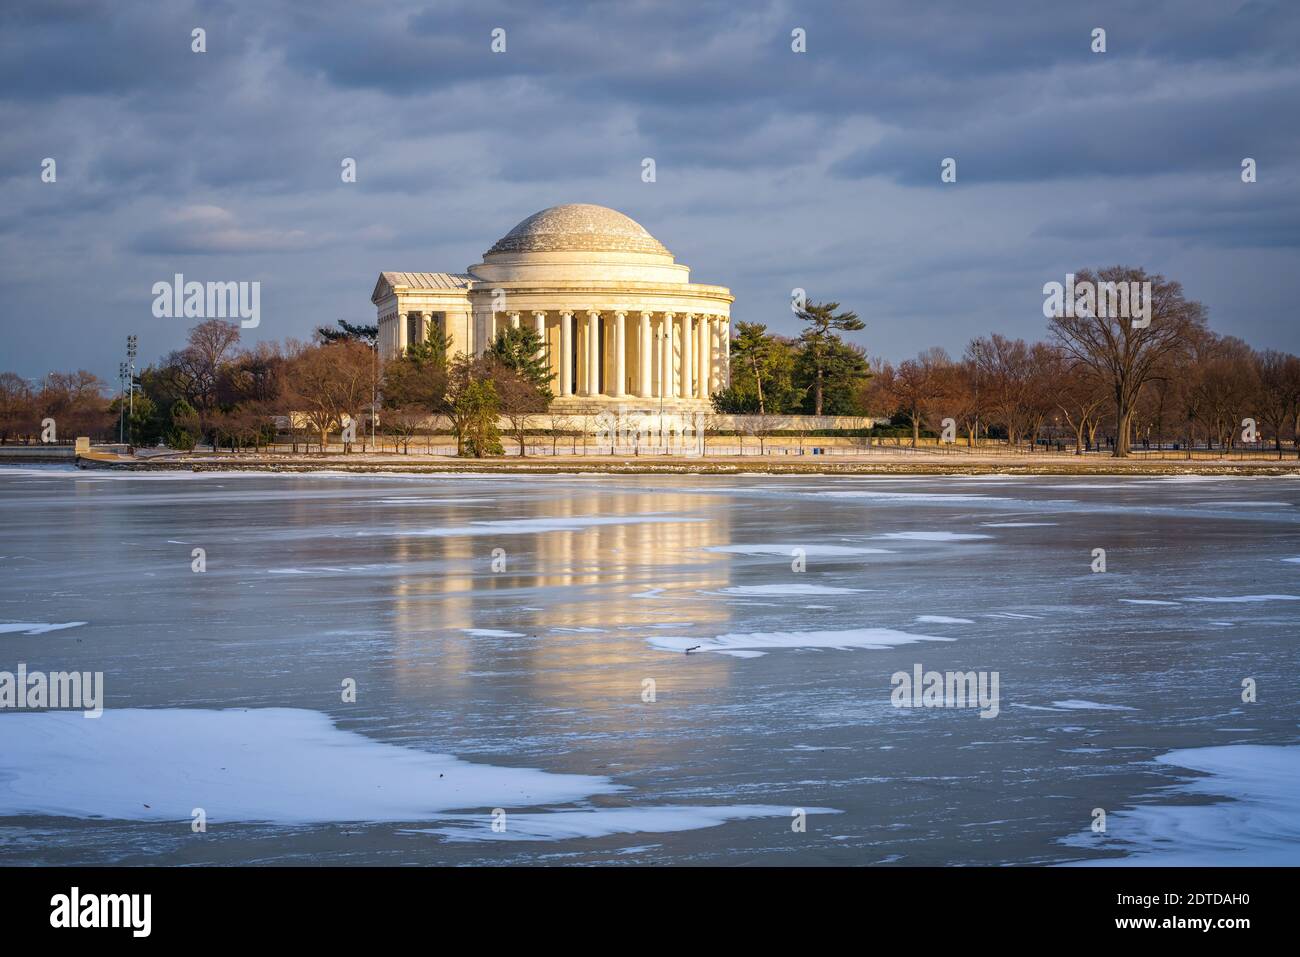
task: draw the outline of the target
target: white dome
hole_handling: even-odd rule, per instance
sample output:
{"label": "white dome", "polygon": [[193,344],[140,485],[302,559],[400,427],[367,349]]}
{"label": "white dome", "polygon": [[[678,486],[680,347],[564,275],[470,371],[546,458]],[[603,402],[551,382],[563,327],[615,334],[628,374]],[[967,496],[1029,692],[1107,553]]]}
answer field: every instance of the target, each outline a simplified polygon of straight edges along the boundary
{"label": "white dome", "polygon": [[487,254],[542,252],[608,252],[670,256],[669,251],[635,220],[613,209],[593,204],[566,204],[547,208],[524,219],[490,249]]}

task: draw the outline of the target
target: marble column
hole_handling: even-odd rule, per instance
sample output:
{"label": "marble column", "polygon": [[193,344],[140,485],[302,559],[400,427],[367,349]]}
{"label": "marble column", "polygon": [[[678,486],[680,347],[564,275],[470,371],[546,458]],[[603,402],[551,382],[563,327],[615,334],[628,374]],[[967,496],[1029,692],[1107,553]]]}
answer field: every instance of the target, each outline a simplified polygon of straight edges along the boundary
{"label": "marble column", "polygon": [[574,391],[573,384],[572,353],[573,333],[573,313],[569,311],[562,311],[561,316],[560,331],[560,391],[562,396],[572,396]]}
{"label": "marble column", "polygon": [[675,394],[673,351],[673,334],[675,314],[666,311],[663,315],[661,349],[661,368],[660,395],[665,398],[673,398]]}
{"label": "marble column", "polygon": [[[546,337],[545,321],[546,313],[541,311],[533,311],[531,314],[534,321],[534,329],[539,343],[536,358],[547,363],[548,371],[550,370],[550,364],[548,360],[548,345]],[[556,377],[552,371],[549,379],[553,382]]]}
{"label": "marble column", "polygon": [[520,312],[511,312],[508,313],[511,329],[520,329]]}
{"label": "marble column", "polygon": [[722,367],[720,387],[725,388],[729,386],[731,381],[730,374],[730,362],[731,340],[728,318],[724,316],[720,318],[719,329],[719,335],[721,339]]}
{"label": "marble column", "polygon": [[689,399],[694,397],[694,368],[693,347],[695,336],[693,332],[693,326],[694,314],[687,313],[682,316],[681,347],[681,364],[680,369],[681,385],[680,394],[682,398]]}
{"label": "marble column", "polygon": [[546,328],[545,325],[546,313],[543,311],[535,311],[531,313],[534,320],[534,330],[538,339],[540,344],[538,354],[538,358],[544,358],[547,352]]}
{"label": "marble column", "polygon": [[599,337],[600,311],[590,310],[587,313],[587,374],[585,395],[599,395],[601,391],[600,372],[600,347]]}
{"label": "marble column", "polygon": [[625,382],[626,378],[626,331],[625,327],[626,313],[621,311],[614,313],[615,333],[614,338],[615,360],[613,396],[620,398],[626,396]]}
{"label": "marble column", "polygon": [[699,340],[699,361],[700,371],[699,380],[701,397],[706,399],[710,397],[715,389],[712,379],[712,342],[713,316],[706,315],[701,317]]}
{"label": "marble column", "polygon": [[652,398],[653,346],[651,327],[651,313],[644,311],[640,313],[638,362],[638,396],[642,398]]}

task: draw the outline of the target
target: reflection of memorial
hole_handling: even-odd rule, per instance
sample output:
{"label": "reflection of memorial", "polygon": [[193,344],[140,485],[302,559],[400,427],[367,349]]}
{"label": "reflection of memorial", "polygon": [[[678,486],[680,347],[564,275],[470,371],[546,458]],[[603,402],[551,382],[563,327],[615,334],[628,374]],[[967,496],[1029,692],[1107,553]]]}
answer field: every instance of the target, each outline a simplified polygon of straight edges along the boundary
{"label": "reflection of memorial", "polygon": [[[476,539],[469,537],[433,537],[415,535],[395,537],[391,560],[404,568],[431,565],[437,572],[395,572],[392,582],[393,629],[396,681],[399,690],[416,689],[459,678],[470,666],[468,658],[469,648],[455,642],[438,642],[443,630],[472,627]],[[450,526],[466,524],[482,518],[483,512],[465,510],[449,515],[440,508],[438,519]]]}
{"label": "reflection of memorial", "polygon": [[[729,561],[706,548],[730,543],[729,513],[708,493],[675,493],[666,489],[578,489],[566,484],[554,498],[527,498],[529,509],[520,522],[544,522],[549,528],[533,533],[399,539],[394,561],[433,562],[447,571],[418,581],[407,575],[394,584],[395,682],[402,694],[434,698],[454,687],[462,692],[476,680],[466,673],[501,670],[501,658],[509,647],[510,671],[521,670],[520,691],[565,707],[635,716],[616,706],[640,701],[642,679],[666,680],[654,667],[655,651],[647,657],[646,636],[665,632],[653,626],[678,623],[710,636],[729,630],[730,604],[713,593],[729,584]],[[708,688],[727,683],[732,660],[712,655],[693,660],[687,674],[675,668],[673,682]],[[512,630],[528,638],[479,640],[462,629]],[[506,571],[491,571],[493,548],[506,549]]]}

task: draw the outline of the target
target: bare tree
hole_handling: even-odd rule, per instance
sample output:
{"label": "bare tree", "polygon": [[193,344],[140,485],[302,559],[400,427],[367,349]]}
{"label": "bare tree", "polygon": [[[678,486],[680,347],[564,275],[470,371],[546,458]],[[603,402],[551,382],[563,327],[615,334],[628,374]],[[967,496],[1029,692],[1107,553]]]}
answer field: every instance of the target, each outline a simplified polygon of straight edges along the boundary
{"label": "bare tree", "polygon": [[574,454],[576,454],[576,436],[577,424],[576,420],[572,415],[557,413],[551,413],[549,419],[552,444],[552,454],[557,455],[558,440],[561,435],[568,435],[572,436]]}
{"label": "bare tree", "polygon": [[1092,366],[1074,359],[1062,349],[1056,348],[1054,358],[1054,364],[1050,371],[1056,385],[1050,394],[1056,406],[1064,416],[1067,424],[1074,434],[1076,442],[1075,455],[1083,455],[1085,434],[1089,436],[1089,446],[1094,433],[1096,420],[1108,401],[1108,392],[1106,383]]}
{"label": "bare tree", "polygon": [[912,435],[911,444],[914,449],[918,445],[920,429],[937,413],[942,412],[944,401],[949,398],[954,384],[951,375],[952,360],[943,349],[935,347],[921,352],[913,359],[903,360],[896,368],[885,363],[872,381],[874,394],[891,409],[905,412],[911,421]]}
{"label": "bare tree", "polygon": [[164,362],[164,371],[176,392],[186,400],[196,413],[200,432],[211,437],[216,451],[215,420],[219,412],[219,388],[224,368],[233,358],[239,341],[240,329],[238,323],[217,319],[210,319],[196,325],[190,331],[184,348],[169,355]]}
{"label": "bare tree", "polygon": [[1048,321],[1051,332],[1072,357],[1090,366],[1108,382],[1116,410],[1115,457],[1126,457],[1130,451],[1131,421],[1139,394],[1160,361],[1171,354],[1187,348],[1193,336],[1205,326],[1205,311],[1201,304],[1184,299],[1180,284],[1157,275],[1148,275],[1144,270],[1116,266],[1092,272],[1086,270],[1076,274],[1076,288],[1083,283],[1103,284],[1116,283],[1150,283],[1149,315],[1145,327],[1131,317],[1108,315],[1116,309],[1075,309],[1070,316],[1063,310]]}
{"label": "bare tree", "polygon": [[1261,425],[1271,432],[1278,457],[1282,457],[1282,433],[1295,422],[1300,406],[1300,359],[1294,355],[1273,350],[1266,350],[1252,355],[1259,387],[1256,404],[1258,408],[1257,417]]}
{"label": "bare tree", "polygon": [[[285,401],[292,413],[300,413],[319,434],[322,451],[326,450],[330,429],[344,427],[348,421],[358,421],[363,410],[369,406],[372,393],[371,349],[354,340],[342,340],[330,344],[307,346],[288,362],[285,378]],[[344,452],[351,450],[349,444],[345,442]]]}

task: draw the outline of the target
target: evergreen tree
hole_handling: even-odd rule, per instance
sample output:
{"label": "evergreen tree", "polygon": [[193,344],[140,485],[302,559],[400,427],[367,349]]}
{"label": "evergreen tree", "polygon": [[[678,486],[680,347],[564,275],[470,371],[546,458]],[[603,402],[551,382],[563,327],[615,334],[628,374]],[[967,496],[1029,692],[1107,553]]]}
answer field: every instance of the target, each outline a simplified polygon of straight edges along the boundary
{"label": "evergreen tree", "polygon": [[550,386],[552,377],[549,365],[543,351],[543,342],[534,329],[522,326],[506,328],[499,333],[490,350],[492,356],[502,365],[514,371],[523,379],[534,386],[548,402],[553,396]]}
{"label": "evergreen tree", "polygon": [[339,329],[333,329],[327,326],[318,327],[315,333],[321,342],[326,344],[346,340],[355,340],[373,348],[376,344],[378,337],[378,325],[352,324],[340,318],[337,322]]}
{"label": "evergreen tree", "polygon": [[803,384],[801,411],[812,415],[864,415],[861,400],[864,385],[871,375],[863,347],[844,342],[836,337],[831,337],[822,347],[820,368],[822,396],[818,407],[816,394],[818,367],[814,364],[815,352],[807,347],[799,352],[795,365],[795,381]]}
{"label": "evergreen tree", "polygon": [[489,379],[478,379],[469,381],[456,400],[456,410],[465,420],[464,439],[462,453],[480,458],[490,455],[500,455],[504,452],[496,422],[500,411],[500,402],[493,382]]}
{"label": "evergreen tree", "polygon": [[837,312],[840,305],[837,301],[817,304],[810,301],[796,314],[808,325],[798,339],[802,347],[801,360],[810,371],[813,414],[823,415],[828,374],[834,372],[842,376],[847,371],[846,362],[851,365],[846,353],[847,347],[837,333],[841,331],[858,331],[866,326],[852,311]]}

